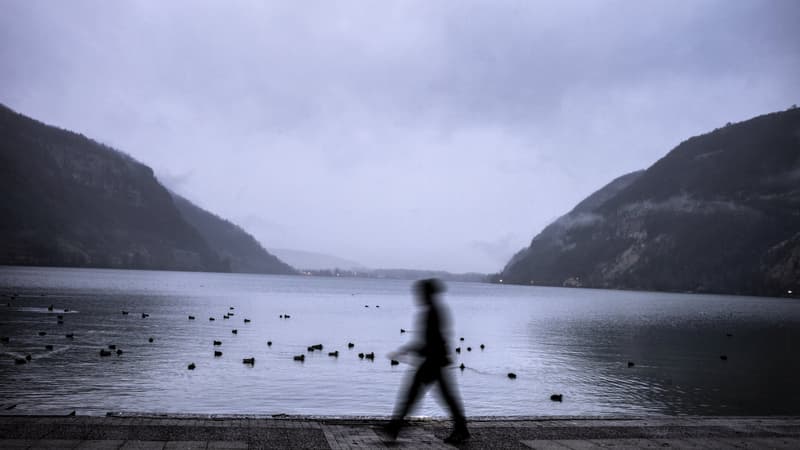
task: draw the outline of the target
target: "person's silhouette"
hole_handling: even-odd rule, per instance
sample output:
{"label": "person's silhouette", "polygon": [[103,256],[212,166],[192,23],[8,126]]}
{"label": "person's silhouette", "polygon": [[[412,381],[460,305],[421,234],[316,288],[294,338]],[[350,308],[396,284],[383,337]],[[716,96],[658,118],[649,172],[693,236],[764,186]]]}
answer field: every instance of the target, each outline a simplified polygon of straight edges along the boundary
{"label": "person's silhouette", "polygon": [[449,408],[454,421],[454,429],[451,435],[446,438],[444,442],[453,443],[462,442],[470,437],[462,404],[456,387],[452,380],[448,366],[452,363],[445,338],[449,325],[449,319],[446,308],[440,304],[439,296],[444,290],[444,284],[436,279],[424,279],[416,282],[414,286],[417,301],[422,310],[416,329],[419,339],[389,355],[393,358],[400,358],[412,352],[422,359],[416,371],[409,373],[409,382],[405,391],[401,390],[398,399],[392,421],[386,426],[386,431],[393,439],[397,437],[404,419],[413,407],[422,392],[437,381],[443,399]]}

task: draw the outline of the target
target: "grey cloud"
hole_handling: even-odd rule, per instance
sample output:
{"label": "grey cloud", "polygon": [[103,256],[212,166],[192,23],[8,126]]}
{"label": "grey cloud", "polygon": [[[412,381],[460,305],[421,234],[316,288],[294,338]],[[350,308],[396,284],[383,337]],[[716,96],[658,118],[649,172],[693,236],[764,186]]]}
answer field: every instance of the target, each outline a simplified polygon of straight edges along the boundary
{"label": "grey cloud", "polygon": [[619,174],[646,167],[687,136],[796,103],[800,87],[800,4],[792,1],[594,1],[554,3],[520,1],[366,2],[156,2],[146,1],[4,2],[0,32],[0,101],[28,115],[106,141],[148,164],[185,196],[228,218],[256,216],[284,225],[284,231],[255,232],[268,246],[316,251],[356,260],[370,266],[495,271],[502,266],[476,242],[493,243],[514,235],[512,249],[528,244],[532,233]]}

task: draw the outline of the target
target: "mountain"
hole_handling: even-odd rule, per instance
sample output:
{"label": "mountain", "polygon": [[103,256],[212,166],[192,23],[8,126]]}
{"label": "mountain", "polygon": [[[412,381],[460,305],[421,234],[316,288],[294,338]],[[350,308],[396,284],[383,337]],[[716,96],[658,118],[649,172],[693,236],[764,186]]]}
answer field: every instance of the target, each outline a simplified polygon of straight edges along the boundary
{"label": "mountain", "polygon": [[673,291],[684,291],[764,295],[784,295],[791,290],[797,293],[800,276],[800,109],[793,109],[761,116],[686,140],[645,171],[624,175],[593,194],[534,238],[530,245],[512,258],[498,277],[509,283]]}
{"label": "mountain", "polygon": [[304,251],[280,248],[270,248],[269,251],[290,264],[294,267],[301,270],[317,270],[338,269],[354,271],[359,271],[366,270],[364,266],[357,262],[331,255],[313,252]]}
{"label": "mountain", "polygon": [[[568,245],[563,241],[570,230],[600,219],[593,211],[598,207],[635,181],[645,171],[641,170],[618,177],[582,201],[568,213],[562,216],[548,226],[538,235],[534,238],[529,247],[521,250],[511,258],[507,266],[518,270],[527,265],[540,264],[535,270],[539,272],[548,271],[558,273],[568,268],[555,267],[553,259]],[[518,279],[513,274],[509,281]],[[550,259],[543,257],[550,254]],[[507,276],[506,271],[502,275]],[[550,276],[559,276],[551,274]]]}
{"label": "mountain", "polygon": [[[248,253],[243,249],[245,238],[210,232],[212,219],[201,220],[200,232],[188,222],[165,187],[158,182],[151,168],[118,151],[81,135],[41,123],[0,105],[0,209],[0,264],[229,272],[247,265],[239,255],[259,254],[258,245]],[[209,213],[199,210],[188,214],[193,218]],[[276,263],[262,253],[256,260]],[[286,274],[285,265],[275,264],[276,270]]]}
{"label": "mountain", "polygon": [[229,263],[231,272],[244,273],[289,274],[296,274],[296,270],[265,250],[255,238],[240,227],[197,206],[179,195],[172,193],[175,205],[188,223],[195,228],[217,254]]}

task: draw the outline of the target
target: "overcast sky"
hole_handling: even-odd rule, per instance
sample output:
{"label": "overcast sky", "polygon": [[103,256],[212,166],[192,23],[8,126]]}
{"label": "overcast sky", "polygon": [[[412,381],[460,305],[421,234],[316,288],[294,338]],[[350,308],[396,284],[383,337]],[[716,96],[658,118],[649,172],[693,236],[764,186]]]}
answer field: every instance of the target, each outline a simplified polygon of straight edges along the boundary
{"label": "overcast sky", "polygon": [[495,272],[549,222],[613,178],[650,165],[684,139],[719,126],[800,103],[800,1],[518,1],[376,1],[346,2],[54,1],[0,0],[0,102],[24,114],[86,135],[122,150],[152,167],[163,183],[200,205],[245,227],[265,245],[333,254],[371,266]]}

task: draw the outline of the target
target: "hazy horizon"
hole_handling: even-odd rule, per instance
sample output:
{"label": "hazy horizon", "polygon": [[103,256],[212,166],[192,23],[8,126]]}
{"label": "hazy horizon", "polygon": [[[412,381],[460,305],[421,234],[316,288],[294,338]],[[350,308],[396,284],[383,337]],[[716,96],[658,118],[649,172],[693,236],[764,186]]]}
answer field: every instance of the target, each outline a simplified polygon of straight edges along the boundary
{"label": "hazy horizon", "polygon": [[242,226],[265,246],[333,255],[372,267],[494,273],[548,223],[615,177],[650,166],[683,140],[724,125],[800,104],[800,3],[790,1],[708,2],[571,2],[566,5],[513,2],[316,3],[312,6],[250,2],[5,2],[0,21],[0,101],[23,114],[106,143],[152,167],[164,185],[214,213]]}

